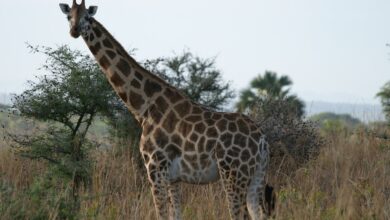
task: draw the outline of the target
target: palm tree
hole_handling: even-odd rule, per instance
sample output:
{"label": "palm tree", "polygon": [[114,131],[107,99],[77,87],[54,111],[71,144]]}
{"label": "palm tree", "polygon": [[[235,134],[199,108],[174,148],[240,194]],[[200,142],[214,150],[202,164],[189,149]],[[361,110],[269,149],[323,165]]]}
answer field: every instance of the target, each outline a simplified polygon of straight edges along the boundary
{"label": "palm tree", "polygon": [[378,96],[381,100],[381,101],[385,115],[389,122],[390,120],[390,81],[389,81],[381,88],[380,92],[377,93],[377,98]]}
{"label": "palm tree", "polygon": [[256,90],[261,94],[265,94],[274,97],[284,97],[288,94],[289,90],[289,89],[284,87],[286,87],[292,85],[292,82],[288,76],[281,76],[279,79],[275,72],[267,71],[266,71],[264,75],[265,76],[260,75],[254,79],[253,79],[251,83],[251,87]]}
{"label": "palm tree", "polygon": [[290,95],[290,90],[289,86],[293,84],[289,77],[284,75],[280,77],[277,76],[277,73],[270,71],[266,71],[264,75],[260,75],[253,79],[250,84],[250,88],[243,90],[240,95],[240,99],[236,106],[236,107],[239,112],[244,112],[250,110],[257,103],[261,100],[264,100],[265,98],[278,99],[282,99],[286,101],[292,105],[290,105],[296,112],[299,117],[303,116],[304,112],[304,103],[298,97],[294,95]]}

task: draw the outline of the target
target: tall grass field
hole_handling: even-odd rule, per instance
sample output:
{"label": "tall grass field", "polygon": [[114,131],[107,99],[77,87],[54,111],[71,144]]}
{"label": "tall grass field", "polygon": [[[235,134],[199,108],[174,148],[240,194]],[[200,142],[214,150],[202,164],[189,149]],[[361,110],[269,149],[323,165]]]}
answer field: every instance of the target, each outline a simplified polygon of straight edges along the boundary
{"label": "tall grass field", "polygon": [[[384,219],[390,219],[390,141],[363,129],[358,129],[350,133],[324,133],[325,143],[317,157],[291,173],[287,173],[280,169],[268,174],[268,180],[276,189],[277,196],[275,219]],[[145,171],[134,158],[129,147],[123,146],[112,146],[92,150],[91,157],[93,164],[91,186],[81,192],[80,213],[73,219],[156,219],[151,193]],[[41,197],[45,190],[39,179],[44,179],[47,167],[45,161],[33,160],[21,157],[8,147],[6,141],[0,141],[0,219],[59,219],[63,212],[67,212],[62,199],[71,187],[57,181],[58,190]],[[182,207],[183,219],[229,219],[228,210],[221,184],[217,182],[209,185],[198,186],[182,184]]]}

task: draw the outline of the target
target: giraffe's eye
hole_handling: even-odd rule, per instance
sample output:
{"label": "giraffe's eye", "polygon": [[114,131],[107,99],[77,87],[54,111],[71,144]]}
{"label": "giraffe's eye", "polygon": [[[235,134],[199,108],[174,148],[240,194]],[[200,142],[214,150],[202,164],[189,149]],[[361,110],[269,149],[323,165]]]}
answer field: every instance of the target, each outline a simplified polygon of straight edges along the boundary
{"label": "giraffe's eye", "polygon": [[70,14],[69,16],[68,14],[67,19],[70,20],[71,18]]}

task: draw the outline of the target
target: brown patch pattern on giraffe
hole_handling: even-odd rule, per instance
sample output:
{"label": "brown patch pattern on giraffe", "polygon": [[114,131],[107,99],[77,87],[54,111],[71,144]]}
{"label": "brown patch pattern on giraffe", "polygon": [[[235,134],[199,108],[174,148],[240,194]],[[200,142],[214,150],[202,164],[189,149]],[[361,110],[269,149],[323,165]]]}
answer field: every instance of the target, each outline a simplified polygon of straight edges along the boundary
{"label": "brown patch pattern on giraffe", "polygon": [[221,119],[223,120],[219,120],[216,124],[216,126],[221,133],[227,129],[227,120],[225,119]]}
{"label": "brown patch pattern on giraffe", "polygon": [[163,96],[161,96],[157,98],[156,101],[156,105],[160,107],[158,108],[162,111],[165,111],[169,106],[169,105]]}
{"label": "brown patch pattern on giraffe", "polygon": [[135,79],[132,80],[130,85],[135,88],[138,89],[142,88],[141,87],[141,84]]}
{"label": "brown patch pattern on giraffe", "polygon": [[193,143],[196,143],[197,141],[199,136],[195,133],[192,133],[189,138]]}
{"label": "brown patch pattern on giraffe", "polygon": [[203,122],[200,122],[194,125],[196,126],[194,127],[195,131],[199,133],[199,134],[203,134],[206,128],[206,127]]}
{"label": "brown patch pattern on giraffe", "polygon": [[118,94],[121,99],[125,102],[127,102],[127,94],[124,92],[119,92]]}
{"label": "brown patch pattern on giraffe", "polygon": [[165,97],[166,97],[170,100],[171,104],[174,104],[181,100],[183,100],[183,98],[179,93],[179,92],[172,90],[174,89],[168,88],[167,88],[164,93]]}
{"label": "brown patch pattern on giraffe", "polygon": [[206,133],[206,135],[210,138],[217,138],[219,134],[218,133],[217,129],[214,127],[209,127]]}
{"label": "brown patch pattern on giraffe", "polygon": [[203,118],[199,115],[190,115],[186,117],[185,120],[191,123],[195,123],[201,121],[202,119]]}
{"label": "brown patch pattern on giraffe", "polygon": [[192,142],[188,141],[186,141],[184,145],[184,149],[186,152],[190,152],[195,151],[195,146]]}
{"label": "brown patch pattern on giraffe", "polygon": [[143,124],[142,129],[143,127],[142,131],[143,129],[142,133],[144,134],[148,134],[152,133],[155,127],[152,123],[148,123],[146,120]]}
{"label": "brown patch pattern on giraffe", "polygon": [[201,107],[197,106],[193,106],[192,110],[192,114],[199,114],[203,113],[203,109]]}
{"label": "brown patch pattern on giraffe", "polygon": [[101,48],[101,46],[100,42],[98,42],[94,45],[89,46],[90,51],[95,55],[97,55]]}
{"label": "brown patch pattern on giraffe", "polygon": [[191,132],[193,125],[184,121],[181,121],[178,126],[177,128],[177,132],[179,132],[183,137],[187,137],[190,132]]}
{"label": "brown patch pattern on giraffe", "polygon": [[106,50],[106,54],[110,57],[111,60],[114,60],[116,56],[116,53],[111,50]]}
{"label": "brown patch pattern on giraffe", "polygon": [[147,153],[152,153],[154,151],[156,147],[155,146],[150,139],[148,140],[143,144],[142,145],[142,151],[146,152]]}
{"label": "brown patch pattern on giraffe", "polygon": [[199,152],[203,152],[205,149],[205,143],[206,139],[205,136],[201,136],[201,137],[198,143],[198,148]]}
{"label": "brown patch pattern on giraffe", "polygon": [[117,72],[113,72],[115,73],[111,76],[110,80],[115,86],[120,87],[124,85],[125,83],[125,81],[121,78]]}
{"label": "brown patch pattern on giraffe", "polygon": [[249,130],[249,129],[246,123],[241,119],[237,120],[237,125],[240,132],[244,134],[248,134]]}
{"label": "brown patch pattern on giraffe", "polygon": [[172,133],[174,131],[177,124],[179,120],[175,113],[172,111],[170,111],[167,115],[162,125],[162,126],[167,132]]}
{"label": "brown patch pattern on giraffe", "polygon": [[180,149],[180,147],[179,149],[176,145],[172,144],[169,144],[165,149],[166,153],[168,154],[168,158],[171,160],[176,159],[174,158],[180,157],[182,153]]}
{"label": "brown patch pattern on giraffe", "polygon": [[111,44],[110,40],[106,38],[106,39],[103,40],[103,45],[108,48],[112,49],[114,47],[112,43]]}
{"label": "brown patch pattern on giraffe", "polygon": [[168,143],[169,142],[169,138],[165,132],[163,130],[159,128],[157,128],[154,133],[154,138],[156,145],[160,147],[160,148],[164,148]]}
{"label": "brown patch pattern on giraffe", "polygon": [[123,74],[127,77],[129,76],[131,72],[131,68],[128,62],[123,59],[120,59],[120,60],[117,65],[117,67],[121,72]]}
{"label": "brown patch pattern on giraffe", "polygon": [[174,107],[175,111],[179,114],[180,117],[183,117],[189,114],[191,110],[191,105],[189,101],[185,101],[183,102],[178,104]]}
{"label": "brown patch pattern on giraffe", "polygon": [[110,63],[106,56],[103,55],[101,59],[100,58],[99,63],[104,70],[107,70],[110,65]]}
{"label": "brown patch pattern on giraffe", "polygon": [[138,80],[142,81],[143,79],[143,78],[142,74],[137,71],[135,71],[135,76]]}
{"label": "brown patch pattern on giraffe", "polygon": [[147,79],[144,85],[144,90],[145,94],[149,97],[151,97],[156,93],[160,92],[162,89],[162,87],[157,83],[151,80]]}
{"label": "brown patch pattern on giraffe", "polygon": [[96,35],[97,38],[100,38],[102,36],[102,32],[100,31],[98,27],[94,27],[93,30]]}
{"label": "brown patch pattern on giraffe", "polygon": [[160,123],[160,122],[163,117],[163,112],[160,111],[159,107],[153,104],[149,109],[149,111],[148,109],[149,115],[153,120],[156,124]]}
{"label": "brown patch pattern on giraffe", "polygon": [[212,151],[212,149],[214,149],[216,145],[216,140],[211,139],[209,140],[208,140],[206,144],[206,149],[204,149],[208,152]]}
{"label": "brown patch pattern on giraffe", "polygon": [[93,41],[95,38],[94,33],[90,33],[89,37],[89,41],[93,42]]}
{"label": "brown patch pattern on giraffe", "polygon": [[176,144],[176,145],[181,147],[183,142],[182,138],[178,135],[176,134],[175,134],[171,136],[171,142],[175,144]]}
{"label": "brown patch pattern on giraffe", "polygon": [[141,108],[141,107],[145,102],[145,101],[141,95],[133,91],[130,91],[130,97],[129,99],[130,103],[133,107],[133,108],[137,109],[137,110]]}

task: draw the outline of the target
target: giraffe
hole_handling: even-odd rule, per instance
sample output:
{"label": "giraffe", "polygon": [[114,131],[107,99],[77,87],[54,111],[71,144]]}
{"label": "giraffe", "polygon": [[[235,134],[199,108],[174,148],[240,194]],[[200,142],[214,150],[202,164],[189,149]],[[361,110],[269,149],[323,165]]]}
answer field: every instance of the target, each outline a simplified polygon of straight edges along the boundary
{"label": "giraffe", "polygon": [[74,0],[71,8],[66,4],[60,4],[61,11],[66,15],[70,25],[70,35],[75,38],[82,37],[115,91],[143,128],[139,147],[144,161],[158,219],[181,219],[178,183],[203,184],[214,182],[221,179],[226,195],[231,219],[259,219],[266,218],[268,213],[265,207],[271,207],[271,199],[265,200],[265,178],[269,157],[269,147],[259,126],[247,116],[237,113],[217,112],[199,104],[193,102],[178,90],[145,69],[132,58],[121,45],[93,16],[97,13],[97,5],[86,8],[84,0],[79,4]]}

